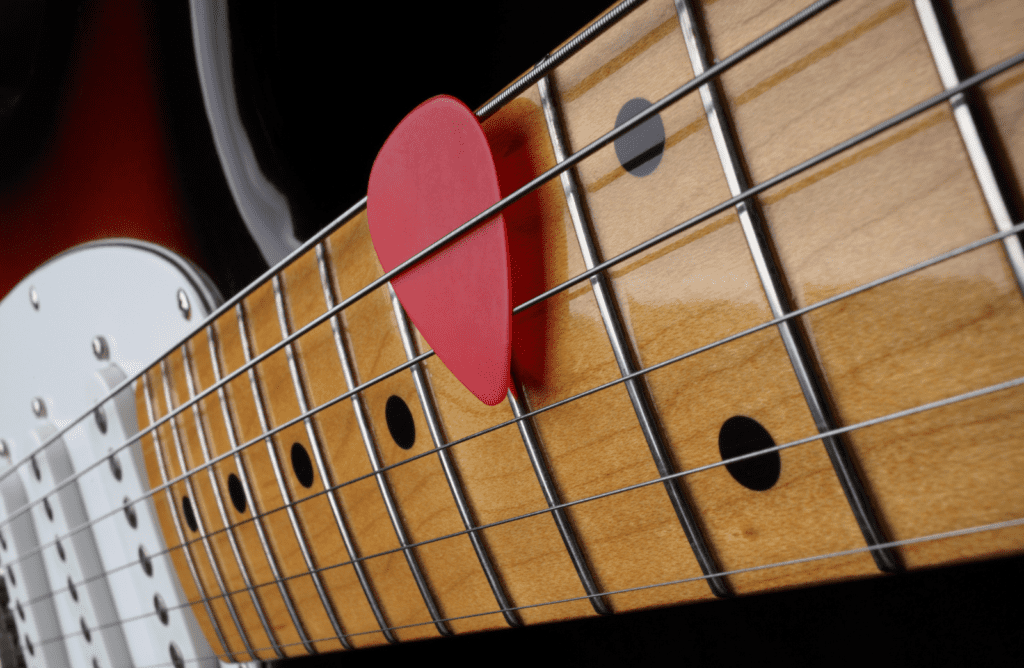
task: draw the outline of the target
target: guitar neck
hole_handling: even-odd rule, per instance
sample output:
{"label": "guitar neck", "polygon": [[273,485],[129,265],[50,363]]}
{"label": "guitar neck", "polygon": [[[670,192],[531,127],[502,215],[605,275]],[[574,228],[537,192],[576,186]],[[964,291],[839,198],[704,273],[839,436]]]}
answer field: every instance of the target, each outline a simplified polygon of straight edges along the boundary
{"label": "guitar neck", "polygon": [[[142,441],[153,497],[179,581],[212,648],[229,660],[298,655],[710,599],[1022,551],[1024,510],[1021,390],[999,386],[1024,376],[1024,361],[1014,345],[1023,324],[1020,242],[1011,235],[905,275],[892,275],[1005,230],[1020,220],[1024,72],[1017,65],[977,86],[844,147],[846,141],[1024,50],[1022,5],[1014,1],[959,2],[935,15],[930,3],[842,1],[818,14],[507,208],[515,305],[562,288],[516,316],[513,365],[518,391],[496,407],[482,405],[455,379],[406,317],[386,284],[335,313],[335,307],[382,276],[363,211],[354,215],[147,371],[135,389],[142,428],[175,413]],[[800,12],[801,2],[652,2],[629,12],[483,122],[509,193]],[[600,266],[587,280],[565,283]]]}

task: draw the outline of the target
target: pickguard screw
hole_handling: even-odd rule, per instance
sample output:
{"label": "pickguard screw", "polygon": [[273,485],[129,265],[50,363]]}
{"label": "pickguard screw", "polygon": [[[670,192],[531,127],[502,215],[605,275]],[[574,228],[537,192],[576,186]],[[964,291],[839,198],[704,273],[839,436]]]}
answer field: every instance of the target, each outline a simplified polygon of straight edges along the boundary
{"label": "pickguard screw", "polygon": [[191,309],[188,297],[184,290],[179,288],[177,292],[177,297],[179,309],[180,309],[186,319],[190,319]]}
{"label": "pickguard screw", "polygon": [[47,412],[45,404],[42,399],[37,397],[32,400],[32,410],[35,416],[40,418],[45,417]]}
{"label": "pickguard screw", "polygon": [[105,338],[101,336],[96,336],[92,341],[92,349],[94,354],[97,359],[102,360],[109,358],[109,349]]}
{"label": "pickguard screw", "polygon": [[100,406],[95,409],[94,414],[96,423],[99,430],[102,434],[106,434],[108,424],[106,414],[102,406]]}
{"label": "pickguard screw", "polygon": [[29,298],[32,305],[35,310],[39,310],[40,306],[39,298],[38,294],[34,286],[29,288]]}

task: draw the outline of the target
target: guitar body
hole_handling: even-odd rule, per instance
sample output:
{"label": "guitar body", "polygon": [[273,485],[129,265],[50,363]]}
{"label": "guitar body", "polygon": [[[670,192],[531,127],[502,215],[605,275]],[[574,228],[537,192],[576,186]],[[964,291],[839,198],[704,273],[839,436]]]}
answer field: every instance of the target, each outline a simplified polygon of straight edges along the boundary
{"label": "guitar body", "polygon": [[[573,638],[557,657],[605,665],[616,659],[698,656],[709,664],[754,655],[732,646],[734,636],[768,652],[781,646],[778,609],[807,636],[803,658],[834,661],[823,647],[886,632],[911,614],[917,643],[945,621],[920,615],[918,608],[955,609],[936,589],[949,588],[999,645],[1021,612],[991,590],[1019,566],[1024,533],[1023,359],[1016,344],[1024,319],[1018,238],[1006,228],[1021,221],[1021,65],[1010,66],[959,97],[945,99],[751,194],[738,196],[1023,51],[1020,2],[958,3],[929,14],[930,3],[841,0],[652,117],[657,120],[606,145],[508,208],[515,305],[550,290],[553,295],[515,315],[534,338],[512,348],[517,392],[492,409],[477,402],[434,355],[388,290],[361,210],[338,220],[301,252],[237,294],[255,265],[226,273],[189,231],[169,232],[167,222],[188,219],[196,201],[172,172],[153,107],[134,154],[148,167],[100,188],[69,184],[66,165],[85,160],[104,173],[97,145],[58,124],[50,155],[1,195],[0,212],[26,229],[34,219],[151,220],[157,240],[205,265],[230,300],[218,310],[213,290],[185,262],[139,249],[151,266],[120,279],[122,316],[62,326],[53,344],[82,364],[47,360],[46,387],[36,388],[34,335],[5,333],[46,308],[57,266],[111,249],[77,250],[18,283],[0,307],[12,374],[0,429],[12,452],[0,484],[21,483],[24,495],[5,502],[6,517],[31,518],[36,543],[19,543],[14,569],[27,568],[35,548],[37,591],[29,597],[10,582],[11,608],[31,598],[67,656],[89,644],[74,612],[102,608],[115,629],[138,608],[161,654],[174,641],[183,656],[296,661],[305,654],[361,649],[346,659],[376,661],[403,648],[359,649],[525,625],[525,629],[410,645],[428,652]],[[511,165],[501,191],[517,189],[801,11],[807,3],[651,2],[625,14],[532,86],[487,114],[482,123],[493,152]],[[75,450],[74,472],[112,451],[134,457],[147,545],[161,556],[176,641],[163,636],[160,609],[138,583],[130,596],[107,584],[109,606],[71,600],[54,546],[74,523],[53,528],[28,456]],[[120,442],[74,449],[72,423],[97,401],[118,413]],[[91,533],[95,581],[114,582],[113,570],[148,583],[119,526],[121,549],[104,551],[102,533]],[[127,625],[103,637],[104,657],[144,662]],[[125,314],[140,309],[148,322],[175,322],[155,335],[120,333]],[[952,663],[966,651],[943,629],[928,651]],[[115,354],[100,361],[88,348],[94,335],[117,329]],[[188,284],[189,319],[163,285],[163,280]],[[106,489],[105,509],[84,504],[85,522],[117,509],[118,495]],[[931,567],[1002,557],[1010,560],[928,574]],[[77,402],[52,398],[69,372]],[[311,196],[292,208],[297,221],[324,202]],[[30,412],[36,395],[48,406],[45,419]],[[107,222],[95,234],[126,233]],[[36,286],[40,310],[22,292]],[[714,599],[784,591],[746,600]],[[889,602],[882,613],[867,594]]]}

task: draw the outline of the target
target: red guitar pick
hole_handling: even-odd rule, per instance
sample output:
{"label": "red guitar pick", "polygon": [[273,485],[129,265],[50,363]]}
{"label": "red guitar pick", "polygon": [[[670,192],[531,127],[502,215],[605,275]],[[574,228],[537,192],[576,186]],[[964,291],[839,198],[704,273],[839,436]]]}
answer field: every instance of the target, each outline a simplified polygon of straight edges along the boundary
{"label": "red guitar pick", "polygon": [[[491,149],[480,123],[470,109],[453,97],[439,96],[426,101],[404,118],[385,142],[374,163],[369,179],[367,213],[371,237],[383,270],[389,271],[500,200],[501,196],[498,175]],[[483,403],[494,406],[502,401],[510,385],[510,261],[505,219],[500,213],[425,260],[392,278],[392,285],[408,315],[447,368]]]}

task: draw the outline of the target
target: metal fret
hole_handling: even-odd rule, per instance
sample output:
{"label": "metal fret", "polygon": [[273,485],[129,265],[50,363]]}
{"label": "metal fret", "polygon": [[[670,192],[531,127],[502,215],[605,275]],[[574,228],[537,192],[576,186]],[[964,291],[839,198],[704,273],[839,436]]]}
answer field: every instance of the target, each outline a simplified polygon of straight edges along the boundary
{"label": "metal fret", "polygon": [[[262,516],[259,512],[252,493],[247,469],[238,450],[238,442],[229,405],[224,387],[218,387],[218,396],[233,457],[248,507],[252,510],[253,522],[274,580],[302,644],[308,653],[315,653],[315,649],[311,643],[298,615],[290,594],[286,587],[275,556],[267,538]],[[213,326],[206,329],[215,382],[220,382],[221,372]]]}
{"label": "metal fret", "polygon": [[[447,448],[443,447],[447,442],[423,366],[415,363],[411,368],[413,379],[430,434],[463,523],[491,589],[506,621],[512,627],[522,626],[521,620],[515,612],[479,532],[475,530],[476,522],[466,497],[454,462]],[[406,314],[390,284],[388,290],[407,360],[414,360],[417,356],[413,336]],[[336,329],[335,339],[340,341],[340,333]]]}
{"label": "metal fret", "polygon": [[[268,453],[281,496],[310,578],[313,582],[328,618],[337,637],[346,649],[351,649],[350,644],[341,627],[312,558],[311,552],[295,511],[294,504],[287,486],[277,453],[273,437],[266,437]],[[270,428],[262,393],[253,367],[248,367],[247,372],[262,432],[266,433]],[[252,354],[243,307],[240,302],[236,307],[236,314],[244,356],[247,364],[252,360]]]}
{"label": "metal fret", "polygon": [[[719,570],[698,522],[684,495],[681,480],[664,482],[665,490],[698,564],[707,578],[708,585],[716,596],[725,597],[731,595],[724,578],[716,576]],[[627,376],[640,369],[627,338],[618,308],[607,282],[604,272],[590,276],[590,283],[621,375]],[[676,471],[644,382],[639,378],[630,378],[624,382],[641,429],[659,474],[664,477]],[[562,171],[560,176],[563,190],[586,268],[593,269],[600,261],[576,182],[574,169]],[[567,152],[560,119],[548,77],[544,76],[538,82],[538,89],[556,160],[560,162],[566,158]]]}
{"label": "metal fret", "polygon": [[[164,489],[179,542],[179,546],[182,551],[206,612],[225,656],[232,662],[237,662],[235,656],[230,650],[225,640],[218,621],[213,612],[195,566],[191,552],[191,545],[186,541],[176,503],[173,496],[170,486]],[[154,400],[149,380],[148,374],[142,374],[143,392],[149,424],[153,424],[155,420],[154,409]],[[168,471],[164,459],[158,431],[154,430],[152,434],[154,449],[162,482],[166,484],[168,477]]]}
{"label": "metal fret", "polygon": [[[214,468],[210,467],[206,469],[219,514],[225,529],[225,533],[245,586],[261,624],[278,658],[283,658],[284,656],[273,633],[262,605],[258,598],[237,544],[234,528],[229,519],[220,489],[216,477]],[[202,419],[199,404],[195,403],[191,408],[196,427],[198,439],[204,463],[210,460],[210,452]],[[181,346],[182,362],[188,393],[190,399],[195,396],[195,382],[189,359],[188,346],[187,342]]]}
{"label": "metal fret", "polygon": [[[357,561],[358,551],[351,536],[337,500],[336,493],[332,490],[326,494],[338,529],[349,555],[361,586],[376,619],[387,640],[393,643],[398,641],[391,633],[380,606],[361,561]],[[330,490],[333,485],[324,464],[318,437],[311,418],[305,418],[303,421],[318,470],[325,488]],[[284,348],[301,414],[308,411],[308,403],[295,358],[293,347],[290,343]],[[287,339],[289,331],[279,277],[275,276],[272,281],[279,324],[282,336]],[[419,586],[421,576],[417,570],[413,570],[414,576],[420,575],[416,582]],[[431,608],[432,617],[437,620],[441,615],[433,616],[434,608]]]}
{"label": "metal fret", "polygon": [[[192,484],[192,477],[188,476],[183,481],[187,492],[194,506],[194,517],[203,548],[209,561],[213,575],[223,599],[245,649],[253,660],[257,659],[235,609],[231,597],[227,595],[228,589],[225,583],[208,537],[200,508],[199,499]],[[185,461],[183,448],[176,420],[172,419],[169,423],[177,458],[183,473],[190,470]],[[159,364],[165,399],[169,411],[173,409],[173,404],[167,367],[167,357],[160,360]],[[212,472],[213,468],[207,469]]]}
{"label": "metal fret", "polygon": [[[957,93],[949,101],[956,123],[990,213],[997,229],[1002,232],[1014,226],[1007,203],[1007,199],[1002,190],[965,93]],[[916,9],[943,86],[948,90],[962,83],[953,60],[954,42],[947,37],[947,32],[953,26],[942,26],[932,0],[915,0]],[[1024,250],[1019,235],[1004,237],[1003,244],[1019,289],[1024,293]]]}
{"label": "metal fret", "polygon": [[516,392],[509,390],[507,398],[514,415],[518,420],[517,425],[550,512],[576,571],[594,609],[599,614],[612,614],[612,610],[598,587],[566,513],[561,504],[557,489],[541,450],[532,418],[526,415],[530,410],[526,402],[525,390],[513,376],[512,380],[516,387]]}
{"label": "metal fret", "polygon": [[[778,318],[792,311],[783,279],[771,250],[766,229],[755,198],[751,197],[736,204],[737,214],[773,317]],[[810,360],[806,345],[795,321],[787,320],[778,323],[778,330],[810,412],[819,432],[829,432],[840,423],[832,414],[822,390],[823,382]],[[825,436],[822,440],[838,479],[861,531],[868,545],[880,545],[887,541],[871,506],[870,501],[842,440],[836,436]],[[699,90],[708,121],[731,195],[736,196],[749,187],[749,181],[742,166],[739,149],[725,108],[721,101],[716,82],[712,81],[701,86]],[[674,0],[695,77],[708,70],[707,49],[690,0]],[[893,573],[900,569],[897,555],[890,549],[878,549],[871,552],[878,569]]]}

